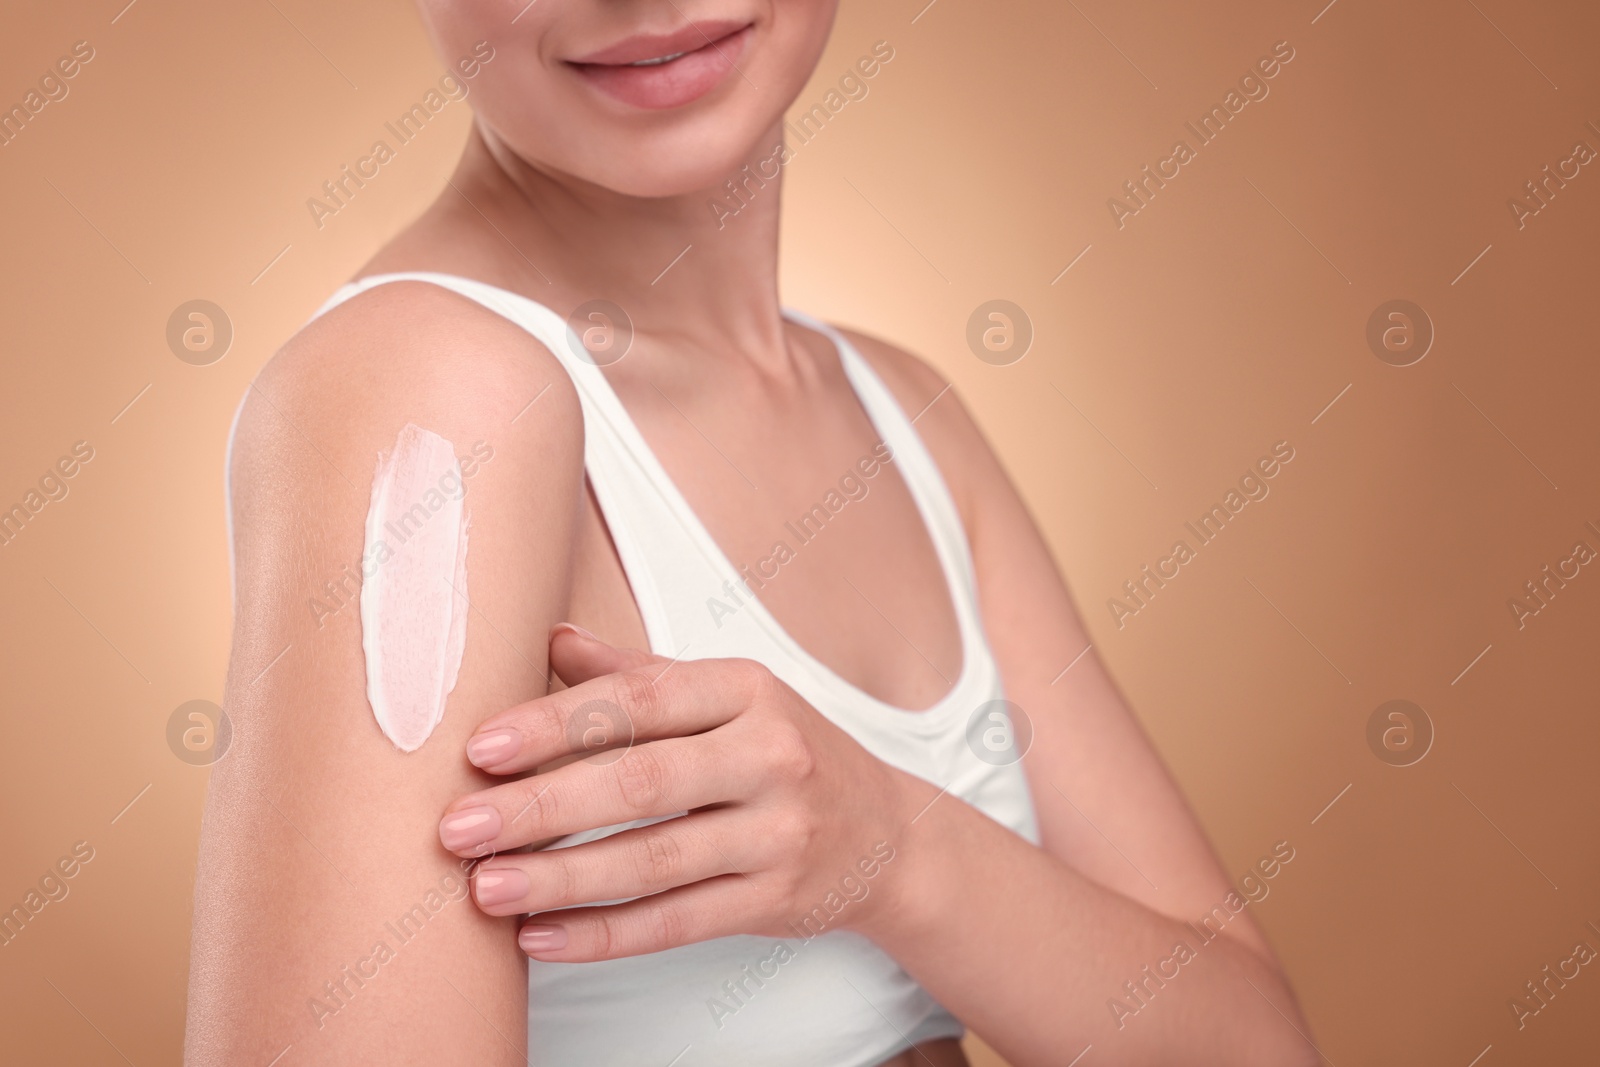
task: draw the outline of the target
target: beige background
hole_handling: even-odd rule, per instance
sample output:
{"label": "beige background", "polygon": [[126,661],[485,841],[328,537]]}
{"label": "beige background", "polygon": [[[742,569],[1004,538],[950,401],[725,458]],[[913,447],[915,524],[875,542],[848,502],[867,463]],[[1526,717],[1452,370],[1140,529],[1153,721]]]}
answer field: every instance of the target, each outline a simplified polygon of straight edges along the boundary
{"label": "beige background", "polygon": [[[1600,522],[1593,321],[1600,168],[1590,164],[1520,231],[1505,202],[1581,139],[1600,150],[1600,12],[1587,3],[1301,1],[982,4],[847,3],[805,106],[881,38],[896,57],[789,167],[783,277],[789,303],[919,350],[954,380],[1020,482],[1077,593],[1097,646],[1192,798],[1232,872],[1285,838],[1298,852],[1256,911],[1282,953],[1331,1063],[1486,1066],[1591,1063],[1600,1027],[1600,977],[1587,968],[1519,1032],[1507,1001],[1581,939],[1600,948],[1596,688],[1600,568],[1587,567],[1520,631],[1506,601]],[[0,44],[0,102],[10,105],[80,39],[96,56],[0,155],[4,388],[0,393],[0,508],[18,502],[74,441],[90,441],[95,456],[0,554],[5,615],[0,904],[9,909],[78,840],[95,856],[0,955],[0,1025],[17,1063],[164,1064],[179,1057],[196,834],[207,774],[169,752],[165,724],[183,701],[220,698],[230,622],[222,469],[228,421],[253,372],[326,295],[438,190],[464,134],[469,112],[455,103],[321,231],[304,202],[439,75],[412,14],[399,0],[246,4],[112,0],[9,12]],[[1105,603],[1278,440],[1297,450],[1271,489],[1120,630]],[[1105,203],[1281,39],[1296,51],[1270,88],[1119,231]],[[1401,369],[1377,360],[1363,337],[1371,311],[1393,297],[1420,303],[1438,331],[1426,359]],[[196,297],[221,304],[237,332],[226,358],[202,368],[176,360],[163,336],[172,309]],[[963,340],[969,313],[993,297],[1024,307],[1037,334],[1025,359],[1003,368],[978,361]],[[1438,734],[1422,762],[1397,769],[1367,748],[1367,717],[1395,697],[1422,705]]]}

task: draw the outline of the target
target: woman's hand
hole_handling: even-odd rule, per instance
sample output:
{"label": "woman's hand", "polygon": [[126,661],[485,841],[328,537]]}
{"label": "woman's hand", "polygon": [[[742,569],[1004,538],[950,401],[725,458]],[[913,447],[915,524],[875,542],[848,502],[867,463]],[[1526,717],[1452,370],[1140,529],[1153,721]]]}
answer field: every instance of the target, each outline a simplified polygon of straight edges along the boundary
{"label": "woman's hand", "polygon": [[[896,839],[935,789],[875,758],[763,666],[742,658],[672,661],[635,650],[620,650],[564,623],[551,634],[550,665],[570,687],[486,719],[466,745],[469,761],[491,774],[519,775],[575,753],[585,758],[462,797],[450,806],[439,827],[444,846],[462,857],[488,856],[477,868],[472,891],[479,908],[493,916],[534,913],[518,937],[524,951],[539,959],[571,962],[623,957],[737,933],[806,938],[826,929],[849,928],[865,933],[894,907],[884,867],[892,864]],[[555,850],[506,854],[508,850],[573,833],[650,818],[665,819],[591,842]],[[623,905],[573,907],[637,896]]]}

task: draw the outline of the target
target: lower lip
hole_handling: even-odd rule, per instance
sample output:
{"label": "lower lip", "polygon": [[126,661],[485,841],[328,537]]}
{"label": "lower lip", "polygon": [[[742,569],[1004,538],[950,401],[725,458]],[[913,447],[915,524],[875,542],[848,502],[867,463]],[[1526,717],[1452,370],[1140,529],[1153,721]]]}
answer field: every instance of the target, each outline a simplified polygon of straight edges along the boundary
{"label": "lower lip", "polygon": [[753,27],[747,27],[669,62],[644,66],[589,64],[571,64],[579,75],[602,92],[626,104],[645,109],[659,110],[683,106],[707,94],[724,80],[742,55]]}

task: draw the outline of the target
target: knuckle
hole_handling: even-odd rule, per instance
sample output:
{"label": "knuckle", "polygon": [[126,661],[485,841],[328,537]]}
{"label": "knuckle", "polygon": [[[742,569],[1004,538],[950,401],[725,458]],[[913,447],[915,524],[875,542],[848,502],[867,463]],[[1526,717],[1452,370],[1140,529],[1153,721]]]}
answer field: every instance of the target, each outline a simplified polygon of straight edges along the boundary
{"label": "knuckle", "polygon": [[753,901],[762,915],[790,917],[802,910],[801,902],[804,896],[805,878],[801,871],[788,868],[765,871],[752,888]]}
{"label": "knuckle", "polygon": [[637,724],[655,722],[661,707],[661,694],[655,680],[645,670],[631,669],[616,674],[617,698],[624,712]]}
{"label": "knuckle", "polygon": [[646,910],[641,917],[649,943],[657,948],[685,944],[688,925],[686,913],[682,907],[674,903],[658,902]]}
{"label": "knuckle", "polygon": [[554,849],[544,853],[550,860],[535,881],[536,891],[542,896],[548,893],[549,901],[544,907],[558,907],[580,903],[580,882],[577,866],[569,855],[570,849]]}
{"label": "knuckle", "polygon": [[609,959],[614,955],[618,942],[610,919],[602,916],[594,919],[592,923],[591,942],[591,950],[594,959]]}
{"label": "knuckle", "polygon": [[647,746],[630,749],[615,765],[617,787],[621,800],[630,810],[642,814],[655,808],[663,795],[666,782],[666,770],[660,757]]}
{"label": "knuckle", "polygon": [[806,906],[802,902],[804,898],[804,882],[798,874],[776,881],[764,887],[760,898],[763,914],[770,916],[779,916],[792,920],[804,913]]}
{"label": "knuckle", "polygon": [[768,667],[758,661],[746,658],[736,658],[730,661],[731,668],[743,691],[750,700],[757,701],[771,696],[776,690],[778,679]]}
{"label": "knuckle", "polygon": [[546,699],[540,702],[520,721],[515,725],[522,733],[526,742],[543,749],[558,745],[570,731],[570,711],[563,711],[560,703]]}
{"label": "knuckle", "polygon": [[673,834],[645,832],[638,840],[634,847],[633,857],[640,882],[645,887],[677,884],[684,866],[684,859],[681,845]]}
{"label": "knuckle", "polygon": [[770,770],[783,781],[797,783],[810,779],[818,769],[817,755],[803,732],[792,723],[782,722],[773,725],[768,732],[764,746],[764,752],[769,762]]}
{"label": "knuckle", "polygon": [[783,854],[790,857],[806,852],[817,836],[817,825],[804,808],[786,807],[773,815],[773,839],[782,843],[780,847]]}
{"label": "knuckle", "polygon": [[558,817],[558,793],[548,782],[542,781],[537,777],[524,778],[526,785],[517,809],[512,818],[512,828],[522,832],[527,832],[535,828],[553,825]]}

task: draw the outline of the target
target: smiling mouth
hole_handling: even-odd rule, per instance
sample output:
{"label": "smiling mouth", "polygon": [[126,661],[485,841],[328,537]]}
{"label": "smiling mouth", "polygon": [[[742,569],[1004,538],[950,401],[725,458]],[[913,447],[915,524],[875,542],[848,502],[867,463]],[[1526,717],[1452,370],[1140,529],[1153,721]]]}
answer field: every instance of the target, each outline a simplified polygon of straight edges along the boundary
{"label": "smiling mouth", "polygon": [[641,60],[636,61],[626,65],[638,67],[658,65],[673,61],[689,53],[682,51],[658,58]]}
{"label": "smiling mouth", "polygon": [[637,108],[659,110],[682,106],[706,95],[724,81],[746,49],[753,32],[753,23],[725,21],[692,23],[670,34],[638,34],[599,51],[566,63],[584,81],[608,97]]}

